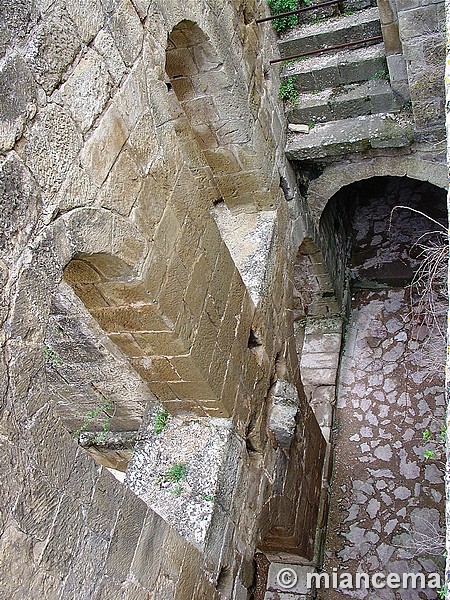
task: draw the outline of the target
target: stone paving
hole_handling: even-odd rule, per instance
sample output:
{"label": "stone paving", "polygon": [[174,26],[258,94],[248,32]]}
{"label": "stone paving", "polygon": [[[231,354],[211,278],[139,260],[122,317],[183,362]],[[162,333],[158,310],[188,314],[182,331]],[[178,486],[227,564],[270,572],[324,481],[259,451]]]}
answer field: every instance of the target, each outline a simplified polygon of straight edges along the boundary
{"label": "stone paving", "polygon": [[[416,286],[404,285],[418,267],[416,243],[430,227],[430,221],[411,211],[402,210],[390,212],[395,205],[408,205],[419,209],[423,199],[435,218],[441,219],[439,197],[431,197],[418,183],[405,180],[391,180],[383,191],[374,187],[372,197],[365,200],[356,211],[353,222],[353,279],[362,289],[353,291],[352,306],[341,361],[334,429],[335,461],[324,571],[382,573],[443,573],[443,528],[444,490],[441,457],[440,431],[444,421],[444,342],[439,332],[438,320],[423,312],[431,297],[420,297]],[[317,597],[323,600],[333,600],[346,597],[390,600],[399,599],[437,598],[436,591],[431,589],[320,590]],[[426,450],[435,452],[434,458],[426,458]]]}
{"label": "stone paving", "polygon": [[[434,551],[442,532],[440,524],[443,505],[443,477],[438,460],[426,460],[423,455],[427,447],[435,447],[423,441],[423,431],[428,429],[438,436],[443,422],[444,404],[441,375],[424,368],[424,353],[431,342],[421,326],[417,327],[409,308],[409,290],[360,291],[355,296],[347,340],[342,360],[337,412],[335,470],[325,565],[324,570],[331,573],[333,567],[349,572],[427,572],[441,571],[442,561],[440,556],[431,556],[429,551],[421,552],[420,547],[424,544]],[[373,591],[363,590],[358,591],[320,592],[318,597],[330,599],[343,597],[383,599],[436,598],[436,592],[413,590],[394,591],[386,589]]]}

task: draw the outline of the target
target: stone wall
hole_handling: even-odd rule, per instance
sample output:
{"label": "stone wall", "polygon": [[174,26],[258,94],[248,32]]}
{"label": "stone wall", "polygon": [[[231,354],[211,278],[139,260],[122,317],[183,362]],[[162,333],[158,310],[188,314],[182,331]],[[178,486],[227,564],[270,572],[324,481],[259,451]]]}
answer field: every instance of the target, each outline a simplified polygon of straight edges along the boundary
{"label": "stone wall", "polygon": [[[418,133],[433,133],[435,137],[444,137],[445,133],[444,100],[445,28],[444,1],[397,0],[398,25],[403,55],[406,62],[407,75],[414,119]],[[397,56],[388,57],[388,64],[390,69],[403,69]]]}
{"label": "stone wall", "polygon": [[[40,0],[1,3],[0,74],[1,299],[0,422],[3,453],[0,526],[1,594],[8,598],[139,599],[246,598],[253,584],[253,556],[258,545],[278,555],[312,557],[319,504],[324,444],[317,421],[303,394],[293,329],[291,246],[287,242],[289,213],[286,200],[295,196],[295,185],[284,157],[284,118],[276,98],[277,77],[264,69],[275,44],[270,28],[257,28],[253,20],[266,12],[265,4],[253,1],[211,2],[140,0]],[[225,432],[209,454],[193,451],[180,493],[173,494],[161,485],[165,467],[197,432],[207,447],[209,430]],[[104,465],[128,468],[124,484],[77,444],[80,434],[100,435],[102,443],[92,454]],[[209,519],[198,537],[187,528],[186,510],[205,510]],[[282,402],[291,407],[287,441],[274,411]],[[162,435],[154,433],[155,417],[164,405],[172,418]],[[133,446],[117,453],[117,440],[133,440]],[[168,462],[152,462],[156,446]]]}

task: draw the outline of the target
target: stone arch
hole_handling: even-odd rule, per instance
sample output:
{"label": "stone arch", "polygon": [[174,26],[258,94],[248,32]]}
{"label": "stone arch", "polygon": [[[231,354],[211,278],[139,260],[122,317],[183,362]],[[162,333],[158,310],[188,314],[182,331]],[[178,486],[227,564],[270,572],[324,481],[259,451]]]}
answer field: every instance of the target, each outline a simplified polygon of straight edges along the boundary
{"label": "stone arch", "polygon": [[[445,197],[446,185],[442,178],[437,177],[433,172],[426,177],[417,172],[415,177],[388,173],[384,175],[377,173],[369,179],[360,178],[342,187],[329,198],[319,218],[317,236],[324,250],[324,257],[333,281],[336,292],[343,306],[347,309],[350,279],[359,278],[355,270],[349,271],[352,262],[351,257],[359,243],[355,238],[355,218],[362,209],[376,217],[378,230],[373,232],[374,248],[371,240],[366,240],[369,246],[359,251],[368,259],[368,252],[381,252],[377,258],[374,253],[371,260],[376,260],[377,268],[366,272],[367,282],[363,285],[369,285],[370,279],[383,277],[383,266],[385,262],[392,263],[388,249],[382,250],[383,244],[389,243],[385,232],[390,231],[390,238],[395,237],[396,228],[407,218],[398,210],[394,210],[396,206],[406,204],[400,199],[404,196],[403,187],[407,190],[410,186],[414,186],[415,201],[407,206],[433,216],[433,211],[437,211],[435,217],[440,214],[445,206],[440,200]],[[419,229],[424,235],[430,228],[426,226],[427,218],[416,215],[413,220],[421,223]],[[409,240],[410,248],[420,239],[411,231],[403,232]],[[375,190],[384,198],[383,202],[369,203]],[[403,279],[411,281],[414,273],[409,269],[410,275],[406,276],[406,272],[397,260],[397,268],[403,271]],[[423,203],[421,199],[424,193],[435,197],[435,202]],[[438,168],[437,175],[443,175]],[[405,260],[409,261],[408,257],[404,256]],[[377,242],[378,238],[384,242]],[[393,270],[389,278],[394,275]],[[386,192],[390,198],[385,197]],[[367,234],[360,233],[363,237]]]}
{"label": "stone arch", "polygon": [[264,208],[274,208],[274,199],[278,193],[279,178],[275,177],[267,153],[255,152],[255,138],[258,134],[241,81],[235,70],[220,57],[209,38],[196,23],[184,19],[174,27],[169,35],[166,53],[166,72],[170,83],[211,170],[220,193],[228,208],[243,207],[248,211]]}
{"label": "stone arch", "polygon": [[307,196],[308,207],[316,227],[328,202],[340,189],[357,181],[374,177],[385,176],[407,177],[423,181],[427,181],[435,186],[447,189],[448,183],[447,166],[443,163],[437,163],[417,157],[405,156],[397,156],[393,157],[383,157],[354,161],[342,161],[325,168],[320,176],[313,180],[309,186]]}

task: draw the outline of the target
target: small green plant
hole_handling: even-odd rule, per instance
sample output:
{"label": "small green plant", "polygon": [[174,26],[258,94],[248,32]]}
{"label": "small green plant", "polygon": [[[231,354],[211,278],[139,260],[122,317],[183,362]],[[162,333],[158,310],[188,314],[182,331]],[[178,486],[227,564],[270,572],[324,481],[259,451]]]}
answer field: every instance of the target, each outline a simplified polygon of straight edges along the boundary
{"label": "small green plant", "polygon": [[107,415],[101,420],[102,431],[97,434],[93,439],[93,443],[104,441],[110,431],[110,422],[112,417],[108,415],[108,411],[111,411],[113,407],[110,401],[102,395],[101,396],[104,404],[96,406],[93,410],[89,411],[85,414],[83,423],[78,429],[73,432],[73,437],[78,437],[82,432],[87,430],[91,423],[103,413]]}
{"label": "small green plant", "polygon": [[444,583],[439,591],[437,592],[439,600],[445,600],[446,598],[446,594],[447,588],[445,583]]}
{"label": "small green plant", "polygon": [[103,442],[107,437],[110,431],[110,418],[108,417],[108,418],[103,420],[101,426],[102,424],[102,431],[95,435],[95,436],[92,440],[94,444]]}
{"label": "small green plant", "polygon": [[299,97],[298,92],[296,88],[296,84],[297,80],[296,77],[289,77],[283,81],[280,86],[279,95],[280,99],[284,101],[288,102],[293,105],[297,104]]}
{"label": "small green plant", "polygon": [[389,79],[389,76],[386,68],[382,68],[378,69],[369,79],[374,81],[377,80]]}
{"label": "small green plant", "polygon": [[183,488],[181,484],[177,484],[173,490],[170,492],[174,495],[178,495],[177,496],[181,494],[183,490]]}
{"label": "small green plant", "polygon": [[59,355],[51,348],[46,343],[44,346],[44,355],[46,364],[53,366],[59,366],[63,364],[63,362]]}
{"label": "small green plant", "polygon": [[164,480],[168,482],[177,483],[183,480],[186,476],[187,470],[185,465],[181,463],[175,463],[169,469],[164,476]]}
{"label": "small green plant", "polygon": [[210,494],[206,494],[202,496],[202,498],[204,501],[213,502],[214,500],[214,495]]}
{"label": "small green plant", "polygon": [[167,410],[163,407],[157,414],[155,419],[154,426],[154,433],[159,434],[163,431],[167,424],[169,418],[169,414]]}
{"label": "small green plant", "polygon": [[438,463],[443,463],[443,457],[446,438],[447,428],[445,424],[443,424],[440,429],[439,433],[434,433],[427,428],[422,433],[422,440],[429,446],[425,448],[423,456],[425,460],[434,460]]}
{"label": "small green plant", "polygon": [[436,457],[436,455],[435,451],[428,449],[426,449],[424,453],[424,458],[427,460],[432,459]]}
{"label": "small green plant", "polygon": [[[268,0],[268,4],[272,15],[288,12],[298,8],[299,0]],[[278,33],[284,32],[298,24],[298,15],[293,15],[286,17],[278,18],[273,21],[273,26]]]}

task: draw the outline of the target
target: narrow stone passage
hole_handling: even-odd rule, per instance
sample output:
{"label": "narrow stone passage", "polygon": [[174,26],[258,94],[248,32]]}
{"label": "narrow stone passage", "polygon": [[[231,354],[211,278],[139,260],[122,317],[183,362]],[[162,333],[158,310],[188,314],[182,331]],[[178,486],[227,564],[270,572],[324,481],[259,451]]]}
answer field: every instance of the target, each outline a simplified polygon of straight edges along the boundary
{"label": "narrow stone passage", "polygon": [[[351,275],[353,282],[351,309],[341,360],[334,428],[334,470],[324,566],[324,572],[382,574],[397,573],[443,573],[444,491],[440,436],[444,421],[444,340],[439,329],[439,289],[424,296],[418,287],[410,284],[421,260],[419,245],[430,238],[429,232],[440,227],[414,210],[434,211],[438,219],[440,199],[415,181],[389,179],[384,187],[375,185],[369,194],[360,194],[352,221]],[[361,589],[337,589],[319,590],[318,599],[335,600],[346,597],[380,600],[437,598],[436,589],[366,589],[364,584]],[[413,210],[391,210],[398,205],[409,205]],[[435,307],[430,304],[433,297],[438,303]]]}
{"label": "narrow stone passage", "polygon": [[[443,422],[444,404],[442,374],[433,372],[433,365],[425,366],[428,349],[433,342],[422,325],[418,325],[411,310],[409,289],[359,292],[355,296],[341,368],[337,410],[335,468],[325,568],[331,574],[333,567],[345,572],[422,573],[441,571],[442,563],[439,548],[439,537],[442,533],[443,483],[441,469],[436,460],[424,460],[424,453],[427,446],[422,433],[427,429],[438,437]],[[330,599],[348,596],[355,598],[436,598],[434,591],[404,590],[395,592],[388,589],[370,591],[364,589],[357,591],[322,591],[318,597]]]}

